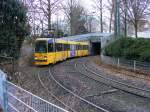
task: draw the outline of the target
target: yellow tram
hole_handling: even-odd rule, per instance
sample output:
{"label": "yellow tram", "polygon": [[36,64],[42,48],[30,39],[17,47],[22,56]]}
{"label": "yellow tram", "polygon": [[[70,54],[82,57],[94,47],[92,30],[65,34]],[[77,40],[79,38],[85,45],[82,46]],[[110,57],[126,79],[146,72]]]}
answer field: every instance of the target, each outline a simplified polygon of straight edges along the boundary
{"label": "yellow tram", "polygon": [[89,43],[87,42],[81,42],[69,41],[60,39],[48,38],[38,38],[37,40],[36,38],[35,45],[34,60],[34,64],[37,65],[47,65],[57,63],[55,62],[66,60],[67,58],[78,57],[85,56],[89,55]]}

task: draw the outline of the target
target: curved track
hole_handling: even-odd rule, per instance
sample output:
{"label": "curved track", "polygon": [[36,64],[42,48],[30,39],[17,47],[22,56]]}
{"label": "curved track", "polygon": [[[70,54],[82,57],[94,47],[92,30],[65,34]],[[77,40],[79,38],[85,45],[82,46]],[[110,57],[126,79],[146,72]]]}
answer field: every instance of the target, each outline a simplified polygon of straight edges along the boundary
{"label": "curved track", "polygon": [[[128,94],[131,94],[138,97],[145,98],[149,98],[148,92],[150,91],[148,90],[144,90],[146,89],[139,88],[135,86],[124,83],[120,81],[109,78],[106,77],[98,73],[92,69],[93,68],[88,67],[87,62],[85,62],[83,63],[84,62],[77,60],[79,61],[75,62],[74,66],[78,73],[84,74],[85,75],[92,79],[93,79],[98,82],[102,84],[107,85],[109,87],[116,88],[113,90],[118,90],[123,91]],[[90,102],[82,97],[78,95],[74,92],[70,90],[58,81],[57,80],[54,76],[54,74],[51,69],[50,67],[49,72],[50,76],[57,84],[58,85],[68,92],[76,97],[81,100],[87,103],[88,104],[92,105],[91,106],[96,108],[102,111],[103,112],[110,112],[110,110],[105,109],[102,107],[96,105],[91,102]],[[78,64],[76,63],[79,63],[80,67],[79,67],[81,70],[81,64],[82,66],[82,70],[83,69],[87,71],[89,73],[94,76],[96,76],[95,78],[92,77],[87,75],[87,73],[84,73],[77,69]],[[103,79],[107,81],[106,82],[100,81]],[[143,93],[143,91],[146,91],[148,94]],[[101,80],[97,80],[97,78],[98,76],[98,79],[101,78]],[[83,64],[80,63],[78,62],[83,62],[81,63]],[[109,83],[110,82],[112,83]]]}
{"label": "curved track", "polygon": [[[75,93],[71,91],[64,86],[55,79],[52,72],[51,67],[49,67],[49,69],[48,74],[43,73],[46,71],[44,70],[40,71],[40,70],[38,71],[37,78],[38,79],[40,84],[43,88],[45,92],[51,95],[59,104],[64,105],[62,106],[72,112],[80,112],[74,109],[69,105],[67,104],[61,99],[50,90],[46,83],[48,82],[46,80],[45,82],[44,76],[48,75],[47,76],[46,78],[50,77],[49,78],[49,79],[51,78],[55,83],[66,91],[70,94],[72,95],[77,99],[81,101],[81,103],[83,102],[88,105],[90,106],[87,108],[91,109],[89,108],[95,108],[92,110],[96,110],[96,112],[110,112],[110,111],[103,108],[99,106],[98,106],[95,104],[81,97]],[[20,73],[26,74],[27,74],[27,73],[23,71]],[[49,82],[51,82],[50,79]]]}
{"label": "curved track", "polygon": [[[88,62],[84,62],[80,63],[80,68],[82,67],[84,70],[92,74],[93,76],[90,75],[89,77],[87,74],[87,73],[80,72],[82,71],[77,68],[78,64],[77,62],[75,65],[75,67],[77,71],[78,71],[83,75],[84,75],[88,76],[88,77],[93,79],[101,83],[104,83],[105,84],[121,90],[135,95],[148,98],[150,99],[150,90],[145,89],[131,85],[117,80],[110,78],[107,77],[102,74],[105,74],[100,72],[102,71],[98,70],[93,70],[93,68],[90,64],[91,67],[87,67],[90,65],[86,63]],[[100,80],[102,79],[105,81]]]}
{"label": "curved track", "polygon": [[43,81],[40,75],[41,75],[39,71],[38,76],[38,78],[40,82],[40,83],[45,90],[47,92],[53,97],[60,103],[64,106],[69,110],[73,112],[78,112],[76,111],[72,108],[66,104],[55,95],[53,94],[45,84],[45,81]]}
{"label": "curved track", "polygon": [[97,105],[81,97],[67,88],[60,83],[58,83],[60,82],[56,80],[53,75],[51,68],[49,70],[50,77],[61,87],[66,91],[71,94],[75,97],[89,105],[97,109],[99,110],[97,111],[104,112],[111,112],[109,110],[105,109],[104,108]]}
{"label": "curved track", "polygon": [[[64,108],[72,112],[80,112],[76,106],[82,106],[87,109],[91,109],[91,108],[96,111],[93,112],[110,112],[112,111],[109,105],[107,109],[107,105],[104,106],[100,104],[102,106],[98,106],[99,104],[98,102],[94,102],[97,100],[92,99],[91,101],[86,99],[90,96],[84,96],[78,95],[78,93],[71,89],[68,89],[68,86],[60,82],[56,77],[57,71],[55,75],[55,73],[53,69],[55,69],[55,65],[54,67],[50,66],[43,69],[40,68],[37,73],[39,73],[35,76],[38,81],[36,81],[40,84],[40,88],[42,85],[43,91],[44,91],[48,94],[50,94],[55,101]],[[92,67],[95,67],[89,64],[86,59],[84,61],[79,59],[75,60],[74,59],[72,64],[70,60],[69,63],[65,62],[64,61],[64,65],[62,64],[64,66],[71,68],[72,69],[68,69],[69,71],[69,75],[71,75],[70,73],[75,73],[80,75],[81,76],[86,75],[83,77],[86,77],[90,79],[91,81],[94,80],[101,85],[103,84],[106,88],[108,90],[112,90],[115,88],[117,91],[117,95],[118,93],[118,92],[122,94],[121,90],[122,91],[126,94],[132,94],[135,96],[140,97],[142,96],[141,100],[142,98],[143,100],[143,96],[146,97],[148,97],[141,93],[139,94],[135,93],[138,91],[144,91],[145,89],[132,86],[134,85],[129,85],[125,83],[121,82],[119,82],[116,80],[107,77],[106,78],[104,74],[95,68]],[[55,92],[55,88],[58,89],[60,89],[60,91],[65,91],[62,93],[67,93],[65,97],[69,97],[68,96],[73,99],[69,99],[70,101],[70,103],[74,99],[78,101],[80,104],[81,105],[76,104],[78,105],[73,106],[65,100],[58,96],[62,96],[56,93],[51,90],[54,90]],[[52,84],[53,88],[49,87],[50,84]],[[57,67],[56,65],[56,71],[59,67],[59,66]],[[149,93],[149,90],[147,90],[146,93]],[[67,71],[64,72],[67,73]],[[116,94],[115,92],[114,94]],[[81,108],[80,110],[82,110]],[[58,73],[59,75],[59,72]],[[56,85],[58,86],[55,86]],[[92,103],[93,102],[95,103]]]}

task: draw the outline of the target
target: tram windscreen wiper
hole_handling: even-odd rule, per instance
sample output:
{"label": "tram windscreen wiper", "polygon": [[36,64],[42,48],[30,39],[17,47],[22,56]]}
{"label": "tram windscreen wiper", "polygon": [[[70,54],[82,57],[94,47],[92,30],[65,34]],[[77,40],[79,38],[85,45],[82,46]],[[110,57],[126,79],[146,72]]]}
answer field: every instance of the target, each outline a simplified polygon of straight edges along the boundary
{"label": "tram windscreen wiper", "polygon": [[46,41],[37,41],[35,45],[35,53],[47,53],[47,46]]}

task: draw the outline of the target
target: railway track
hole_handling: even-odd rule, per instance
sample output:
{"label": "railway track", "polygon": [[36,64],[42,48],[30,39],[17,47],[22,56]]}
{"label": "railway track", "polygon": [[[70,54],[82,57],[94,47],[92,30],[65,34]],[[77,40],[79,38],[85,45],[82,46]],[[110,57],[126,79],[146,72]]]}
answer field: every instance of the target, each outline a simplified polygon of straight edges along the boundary
{"label": "railway track", "polygon": [[[130,100],[133,104],[137,101],[142,102],[145,102],[141,104],[146,104],[146,107],[148,107],[147,102],[149,102],[149,100],[133,93],[130,91],[126,90],[127,88],[124,84],[123,88],[122,85],[103,78],[97,75],[99,74],[99,73],[104,77],[102,73],[98,71],[100,70],[95,71],[94,65],[90,65],[87,61],[88,58],[82,59],[82,57],[80,61],[80,59],[67,60],[69,61],[62,62],[54,66],[38,68],[33,68],[38,72],[35,72],[33,81],[38,81],[33,85],[34,88],[33,92],[35,92],[34,90],[38,88],[34,86],[35,85],[39,85],[39,89],[37,92],[40,90],[39,96],[44,95],[45,99],[48,98],[47,100],[48,100],[71,112],[88,112],[89,108],[92,112],[111,112],[122,111],[122,108],[118,107],[119,105],[115,103],[112,103],[112,101],[117,101],[118,96],[120,97],[118,98],[123,98],[122,101],[126,100],[128,98],[135,99],[133,102]],[[90,85],[89,86],[88,88],[84,88],[79,92],[77,91],[80,91],[80,87],[82,89],[84,81],[89,83],[84,84],[86,86]],[[127,103],[127,106],[123,104],[120,105],[125,107],[127,110],[129,105],[131,109],[132,108],[130,104]],[[81,83],[83,84],[77,84],[80,79],[81,77]],[[73,106],[70,102],[74,101],[75,100],[74,104]],[[74,80],[75,77],[75,80],[72,85],[72,79]],[[109,99],[115,97],[115,99],[111,99],[111,101],[109,101]],[[98,74],[91,73],[92,71],[97,73]],[[140,105],[139,103],[134,106],[136,106]],[[98,89],[97,90],[96,92],[94,88]],[[68,74],[65,77],[64,76],[65,74]],[[68,79],[62,79],[63,77]],[[53,86],[53,88],[52,88],[48,86]],[[30,75],[28,75],[29,77],[30,79]],[[111,106],[114,105],[115,107]],[[124,108],[123,111],[125,111]],[[58,68],[61,67],[63,68]],[[64,73],[59,73],[62,72]]]}
{"label": "railway track", "polygon": [[[89,96],[84,96],[80,95],[71,89],[70,88],[68,89],[69,84],[68,86],[67,86],[59,81],[60,80],[57,80],[54,70],[56,68],[57,69],[60,67],[56,65],[57,66],[52,67],[50,65],[49,69],[48,67],[44,68],[44,70],[40,68],[37,75],[35,75],[36,79],[40,80],[38,81],[43,88],[43,91],[48,94],[52,96],[57,102],[57,104],[62,105],[60,106],[72,112],[80,112],[78,109],[78,107],[82,106],[86,108],[95,108],[93,109],[94,111],[92,112],[112,112],[111,107],[112,106],[103,105],[99,106],[99,103],[95,102],[98,100],[93,99],[93,95],[92,98],[89,94]],[[73,62],[72,60],[70,61],[69,59],[69,63],[65,62],[60,63],[60,65],[65,66],[65,68],[70,67],[72,68],[67,70],[69,70],[68,74],[74,73],[77,74],[85,75],[85,77],[87,77],[92,80],[96,80],[94,81],[109,87],[105,89],[110,89],[110,94],[112,93],[117,94],[121,94],[120,90],[121,91],[123,91],[127,93],[133,94],[136,96],[140,97],[142,96],[143,98],[143,95],[138,95],[132,91],[130,90],[129,92],[126,88],[126,86],[125,84],[122,88],[122,85],[115,82],[111,81],[105,77],[93,68],[93,66],[89,65],[87,62],[87,60],[83,61],[79,59],[77,61],[76,58]],[[71,103],[72,100],[76,100],[82,105],[76,105],[77,108],[71,105],[60,97],[57,93],[53,92],[51,88],[49,88],[49,85],[52,84],[57,90],[57,88],[61,90],[61,91],[65,91],[67,98],[68,96],[72,99],[69,99]],[[47,83],[49,82],[53,82],[55,84],[53,85],[52,83]],[[105,95],[105,92],[102,91],[102,95],[104,93]],[[101,75],[102,75],[102,77],[98,76]],[[117,93],[114,92],[117,90]],[[103,81],[100,80],[104,79],[103,80]],[[82,72],[80,71],[83,70]],[[134,88],[129,88],[132,89]],[[88,99],[91,98],[90,100]],[[81,108],[80,110],[82,110]],[[92,75],[89,75],[90,74]],[[116,84],[113,84],[114,83]],[[93,102],[95,103],[92,103]]]}
{"label": "railway track", "polygon": [[45,81],[44,79],[43,81],[43,76],[41,79],[41,75],[42,75],[44,74],[40,72],[36,75],[38,75],[38,79],[43,88],[44,88],[45,92],[49,93],[53,98],[61,104],[67,109],[72,112],[78,112],[72,108],[68,105],[66,104],[53,93],[49,88],[49,87],[46,86]]}
{"label": "railway track", "polygon": [[[109,78],[103,75],[105,73],[103,73],[99,70],[95,69],[97,70],[93,70],[94,67],[89,64],[86,63],[88,62],[83,62],[78,65],[80,65],[80,69],[81,69],[81,66],[87,73],[85,73],[81,72],[82,71],[77,68],[77,66],[78,66],[76,62],[75,67],[77,71],[78,71],[83,75],[89,76],[88,77],[93,79],[101,83],[105,84],[109,86],[111,86],[115,88],[129,93],[142,97],[149,98],[150,100],[150,90],[145,89],[138,87],[125,83],[122,82],[111,78]],[[93,75],[88,75],[86,74],[89,73]],[[90,66],[92,67],[89,67]]]}
{"label": "railway track", "polygon": [[[43,92],[44,91],[52,96],[57,102],[58,103],[64,106],[61,107],[63,107],[71,112],[81,112],[74,109],[69,105],[66,103],[61,100],[63,99],[61,99],[50,90],[47,84],[47,81],[45,80],[46,78],[49,79],[50,79],[50,78],[59,86],[65,90],[67,92],[77,99],[83,104],[83,103],[87,103],[84,105],[88,104],[86,105],[90,105],[86,107],[91,108],[89,107],[95,108],[92,110],[96,110],[93,112],[110,112],[110,111],[103,108],[99,106],[98,106],[95,104],[81,97],[75,93],[71,91],[64,86],[59,83],[53,76],[51,69],[51,67],[49,67],[49,71],[47,72],[50,74],[46,74],[45,71],[47,71],[40,68],[40,70],[38,70],[38,72],[35,78],[38,79],[38,80],[40,84],[43,88]],[[29,74],[24,71],[19,71],[16,73],[21,74],[28,75],[26,74]],[[51,82],[50,80],[48,81]],[[44,76],[48,76],[46,77]],[[49,76],[49,78],[48,77]]]}
{"label": "railway track", "polygon": [[111,111],[97,105],[93,103],[78,95],[74,92],[70,90],[58,81],[57,81],[53,75],[54,75],[51,68],[49,70],[50,78],[52,78],[53,82],[54,80],[56,84],[61,87],[66,91],[71,94],[78,99],[83,102],[96,109],[96,112],[111,112]]}
{"label": "railway track", "polygon": [[[141,100],[141,99],[145,100],[144,99],[148,98],[148,97],[141,93],[141,94],[136,93],[137,91],[138,90],[134,91],[136,90],[133,91],[133,87],[132,89],[131,87],[129,91],[129,86],[125,85],[123,86],[121,82],[118,84],[117,82],[114,84],[111,83],[115,83],[107,79],[104,79],[106,77],[101,77],[97,75],[99,73],[95,74],[97,73],[94,74],[94,70],[88,67],[87,67],[86,63],[83,63],[81,59],[81,62],[80,59],[78,60],[67,64],[66,61],[64,65],[63,63],[62,66],[65,66],[70,68],[71,66],[71,69],[67,69],[70,71],[68,71],[69,75],[71,73],[79,74],[79,73],[83,75],[84,74],[84,75],[92,80],[93,80],[93,79],[101,85],[103,85],[107,86],[106,91],[100,91],[100,93],[87,96],[83,97],[78,95],[80,97],[85,99],[90,98],[92,98],[92,99],[93,100],[89,100],[87,101],[91,101],[93,102],[98,101],[94,99],[92,97],[110,94],[122,94],[123,97],[128,98],[127,95],[130,95],[128,96],[133,97]],[[57,78],[53,77],[56,75],[51,71],[53,70],[49,69],[50,75],[53,80],[61,87],[65,90],[72,94],[72,93],[77,95],[78,94],[74,92],[68,87],[69,86],[58,81]],[[87,71],[84,73],[80,71],[76,69],[76,67],[77,65],[80,70],[83,69]],[[109,109],[105,111],[110,111],[111,109],[112,108],[108,106]],[[104,108],[104,109],[108,108],[105,106],[101,106],[106,108]],[[100,104],[96,104],[99,102],[95,103],[95,104],[99,105]],[[89,77],[88,74],[91,74]],[[101,80],[97,80],[97,79],[101,79]],[[102,79],[105,81],[101,81]],[[84,61],[87,62],[87,61],[88,60]],[[93,111],[96,112],[98,111]],[[94,78],[93,77],[94,75]],[[113,110],[114,112],[114,109]]]}

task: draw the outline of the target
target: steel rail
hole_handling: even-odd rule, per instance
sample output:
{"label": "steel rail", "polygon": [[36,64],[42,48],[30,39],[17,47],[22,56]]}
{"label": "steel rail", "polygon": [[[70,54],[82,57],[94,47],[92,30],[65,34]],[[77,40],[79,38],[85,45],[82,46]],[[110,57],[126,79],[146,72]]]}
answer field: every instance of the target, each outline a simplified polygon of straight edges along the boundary
{"label": "steel rail", "polygon": [[78,98],[82,101],[83,101],[92,106],[104,112],[110,112],[110,111],[103,108],[99,106],[98,106],[95,104],[81,97],[70,90],[68,89],[56,80],[52,74],[51,70],[50,69],[49,67],[49,73],[51,78],[61,87],[65,90],[73,95]]}
{"label": "steel rail", "polygon": [[42,86],[46,91],[52,95],[52,97],[53,97],[59,102],[69,109],[74,112],[78,112],[76,111],[67,105],[53,94],[44,84],[41,78],[40,77],[40,73],[38,73],[38,78]]}
{"label": "steel rail", "polygon": [[[87,71],[93,74],[106,80],[114,82],[118,84],[124,85],[124,86],[138,90],[143,91],[150,93],[150,90],[145,89],[136,87],[136,86],[131,85],[124,83],[120,81],[115,80],[111,78],[107,78],[107,77],[100,75],[102,74],[97,73],[93,70],[90,70],[92,69],[86,66],[86,65],[82,63],[82,64],[86,70]],[[150,97],[142,95],[139,95],[139,94],[128,91],[121,88],[118,88],[117,86],[117,88],[127,92],[137,95],[143,97],[150,98]],[[116,88],[115,86],[112,87]],[[111,84],[111,86],[112,86],[112,85]]]}
{"label": "steel rail", "polygon": [[[102,76],[102,75],[95,72],[93,70],[91,70],[91,68],[89,68],[85,64],[82,65],[84,66],[86,70],[96,75],[101,77],[103,78],[127,86],[127,87],[131,87],[131,88],[138,89],[138,90],[141,90],[146,92],[150,92],[150,90],[147,90],[142,88],[138,88],[139,87],[133,86],[133,85],[129,85],[129,84],[124,83],[120,81],[118,81],[111,78],[107,78],[108,77]],[[89,70],[90,69],[90,70]]]}
{"label": "steel rail", "polygon": [[[131,76],[131,74],[123,73],[124,74],[128,76],[134,77],[140,79],[142,79],[150,81],[150,79],[148,79],[144,77],[142,77],[135,75],[132,74]],[[113,70],[118,73],[122,73],[123,72],[121,72],[117,69]],[[142,76],[147,76],[143,74],[142,74]],[[102,70],[98,68],[97,68],[95,69]],[[127,68],[124,69],[127,70]],[[94,64],[93,61],[92,63]],[[94,66],[93,65],[93,67],[94,67]]]}

